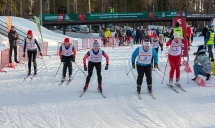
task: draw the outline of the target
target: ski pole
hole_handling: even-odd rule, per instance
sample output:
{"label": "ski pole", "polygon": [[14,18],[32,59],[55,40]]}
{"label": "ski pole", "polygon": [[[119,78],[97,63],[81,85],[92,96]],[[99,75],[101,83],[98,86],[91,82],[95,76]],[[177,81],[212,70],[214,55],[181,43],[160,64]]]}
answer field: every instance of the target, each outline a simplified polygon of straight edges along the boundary
{"label": "ski pole", "polygon": [[47,68],[43,58],[43,57],[42,55],[42,59],[45,66],[46,68],[46,72],[47,70]]}
{"label": "ski pole", "polygon": [[57,72],[54,77],[56,77],[57,74],[61,66],[62,62],[61,63],[57,71]]}
{"label": "ski pole", "polygon": [[25,68],[25,72],[27,72],[26,69],[25,59],[24,57],[24,62]]}
{"label": "ski pole", "polygon": [[76,64],[78,63],[74,62],[77,66],[79,68],[82,72],[85,76],[87,76],[83,71],[83,69],[82,71],[81,68]]}
{"label": "ski pole", "polygon": [[162,83],[160,84],[163,84],[163,82],[165,74],[168,61],[168,57],[167,59],[166,66],[165,67],[164,74],[162,79]]}
{"label": "ski pole", "polygon": [[131,72],[132,68],[131,68],[127,74],[125,75],[127,75]]}

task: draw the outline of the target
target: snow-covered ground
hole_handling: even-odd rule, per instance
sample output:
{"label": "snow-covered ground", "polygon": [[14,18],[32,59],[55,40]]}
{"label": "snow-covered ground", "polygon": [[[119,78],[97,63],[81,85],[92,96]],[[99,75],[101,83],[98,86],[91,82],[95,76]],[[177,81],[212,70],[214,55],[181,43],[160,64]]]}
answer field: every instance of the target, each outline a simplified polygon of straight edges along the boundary
{"label": "snow-covered ground", "polygon": [[[131,71],[128,76],[126,75],[131,68],[130,58],[133,50],[140,45],[134,45],[134,48],[129,47],[103,48],[105,52],[109,55],[110,60],[109,69],[104,71],[105,59],[103,59],[102,65],[102,77],[103,93],[108,98],[104,98],[97,92],[97,78],[95,69],[87,92],[81,97],[79,97],[84,87],[86,76],[82,73],[83,67],[82,58],[87,51],[78,51],[76,61],[77,65],[73,63],[73,81],[68,85],[64,84],[59,86],[62,73],[62,65],[56,77],[54,77],[60,64],[59,56],[44,57],[47,70],[42,60],[38,58],[38,74],[35,78],[31,79],[31,77],[24,80],[26,75],[25,64],[18,64],[15,69],[8,68],[4,68],[8,73],[0,73],[0,127],[3,128],[87,128],[95,128],[99,127],[104,128],[164,128],[215,128],[215,94],[214,87],[200,87],[190,79],[194,77],[193,72],[188,74],[183,70],[185,66],[181,66],[181,84],[187,92],[182,92],[177,86],[176,88],[180,93],[176,93],[165,84],[168,80],[169,65],[166,69],[166,74],[164,78],[164,84],[161,84],[166,64],[167,59],[164,55],[165,51],[159,53],[159,66],[161,71],[156,70],[152,72],[153,78],[153,92],[157,99],[153,99],[147,92],[147,87],[145,77],[142,86],[142,99],[139,100],[136,93],[136,69]],[[203,43],[203,37],[195,37],[193,45],[189,53],[191,69],[193,64],[193,52],[196,52],[197,46]],[[214,86],[215,79],[212,75],[211,81],[206,82],[208,86]],[[53,47],[49,52],[55,52],[56,48]]]}

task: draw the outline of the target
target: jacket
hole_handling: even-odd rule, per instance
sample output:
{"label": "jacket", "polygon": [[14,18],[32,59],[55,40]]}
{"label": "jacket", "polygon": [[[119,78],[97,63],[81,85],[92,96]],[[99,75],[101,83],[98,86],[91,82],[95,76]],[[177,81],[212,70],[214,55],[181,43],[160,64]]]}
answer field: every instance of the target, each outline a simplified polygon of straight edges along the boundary
{"label": "jacket", "polygon": [[204,72],[207,73],[211,73],[212,69],[212,65],[207,55],[205,54],[200,54],[202,55],[198,55],[196,59],[194,61],[195,64],[201,63],[199,64],[201,65]]}
{"label": "jacket", "polygon": [[9,34],[8,32],[8,37],[10,46],[17,46],[17,41],[19,36],[17,32],[14,30],[15,31],[10,30]]}

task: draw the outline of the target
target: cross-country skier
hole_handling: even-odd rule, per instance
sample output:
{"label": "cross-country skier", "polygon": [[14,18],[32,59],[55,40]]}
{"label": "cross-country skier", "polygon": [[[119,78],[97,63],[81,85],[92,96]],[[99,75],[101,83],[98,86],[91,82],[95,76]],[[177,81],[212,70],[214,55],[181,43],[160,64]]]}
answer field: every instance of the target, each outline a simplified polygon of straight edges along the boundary
{"label": "cross-country skier", "polygon": [[32,30],[28,30],[27,34],[27,38],[26,38],[24,43],[24,47],[23,51],[24,51],[23,57],[25,58],[25,52],[27,47],[28,62],[28,75],[32,74],[31,73],[31,61],[33,61],[34,71],[34,75],[38,74],[37,73],[37,66],[36,59],[37,53],[37,49],[39,50],[41,57],[42,55],[41,50],[39,45],[37,41],[33,36],[33,34]]}
{"label": "cross-country skier", "polygon": [[141,87],[144,75],[145,73],[146,79],[148,90],[151,94],[152,90],[152,82],[151,65],[151,60],[153,56],[154,58],[154,67],[157,68],[158,68],[158,56],[156,50],[151,47],[149,42],[143,42],[143,46],[137,47],[133,53],[132,54],[131,63],[132,61],[132,68],[135,69],[135,60],[137,56],[137,59],[136,64],[138,76],[137,77],[137,92],[140,93],[141,91]]}
{"label": "cross-country skier", "polygon": [[[157,35],[155,35],[157,34],[153,35],[153,39],[150,41],[151,45],[151,47],[155,49],[155,50],[158,55],[159,45],[161,47],[161,51],[163,51],[163,45],[160,41]],[[151,66],[153,69],[153,63],[154,57],[152,57],[151,62]]]}
{"label": "cross-country skier", "polygon": [[59,53],[61,61],[63,64],[63,69],[62,80],[65,80],[66,76],[67,68],[69,72],[69,80],[73,79],[72,78],[72,62],[75,62],[76,52],[76,50],[74,46],[70,43],[70,39],[69,38],[65,38],[64,41],[64,42],[61,46],[59,50]]}
{"label": "cross-country skier", "polygon": [[203,45],[199,46],[199,47],[197,51],[196,56],[194,60],[194,64],[193,66],[195,78],[192,79],[194,82],[195,80],[196,79],[198,75],[202,75],[206,77],[206,80],[209,80],[211,76],[210,74],[212,71],[212,65],[210,61],[210,60],[206,54],[206,49],[204,45]]}
{"label": "cross-country skier", "polygon": [[94,42],[93,45],[92,49],[91,49],[87,52],[83,58],[84,70],[85,71],[87,71],[86,63],[86,59],[88,59],[88,75],[86,79],[84,90],[85,91],[87,90],[94,67],[96,68],[98,80],[98,89],[101,93],[102,91],[102,81],[101,70],[102,54],[105,57],[106,61],[105,71],[106,70],[108,70],[109,62],[109,58],[107,54],[101,49],[99,48],[99,44],[98,42]]}
{"label": "cross-country skier", "polygon": [[180,38],[181,37],[178,32],[175,32],[174,35],[174,40],[172,37],[166,44],[167,47],[170,46],[168,56],[168,60],[170,65],[169,80],[169,85],[172,86],[173,82],[173,78],[175,70],[176,70],[176,84],[179,85],[180,85],[180,63],[181,59],[182,49],[183,45],[187,42],[185,40]]}

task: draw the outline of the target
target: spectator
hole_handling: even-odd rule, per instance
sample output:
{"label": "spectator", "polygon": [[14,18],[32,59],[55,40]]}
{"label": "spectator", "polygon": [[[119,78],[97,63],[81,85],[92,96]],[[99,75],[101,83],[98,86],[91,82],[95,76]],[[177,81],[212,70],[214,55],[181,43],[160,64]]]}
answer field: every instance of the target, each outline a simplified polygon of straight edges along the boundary
{"label": "spectator", "polygon": [[208,31],[206,35],[205,44],[206,46],[207,44],[209,56],[209,60],[211,57],[211,62],[215,61],[214,60],[213,51],[212,51],[214,43],[214,33],[212,29],[212,25],[209,25],[208,27]]}
{"label": "spectator", "polygon": [[[212,65],[207,55],[206,54],[205,46],[203,45],[202,45],[198,48],[195,59],[194,60],[194,64],[193,66],[195,78],[192,79],[194,82],[199,74],[200,75],[206,76],[206,80],[209,80],[211,76],[210,74],[212,70]],[[197,64],[200,63],[200,65]]]}
{"label": "spectator", "polygon": [[17,59],[17,41],[19,38],[19,36],[14,27],[15,26],[12,26],[10,32],[8,34],[9,41],[10,47],[10,56],[9,63],[12,63],[12,50],[14,50],[14,60],[16,63],[20,63]]}
{"label": "spectator", "polygon": [[206,39],[206,35],[208,31],[208,25],[206,25],[203,29],[202,34],[204,37],[204,41]]}

